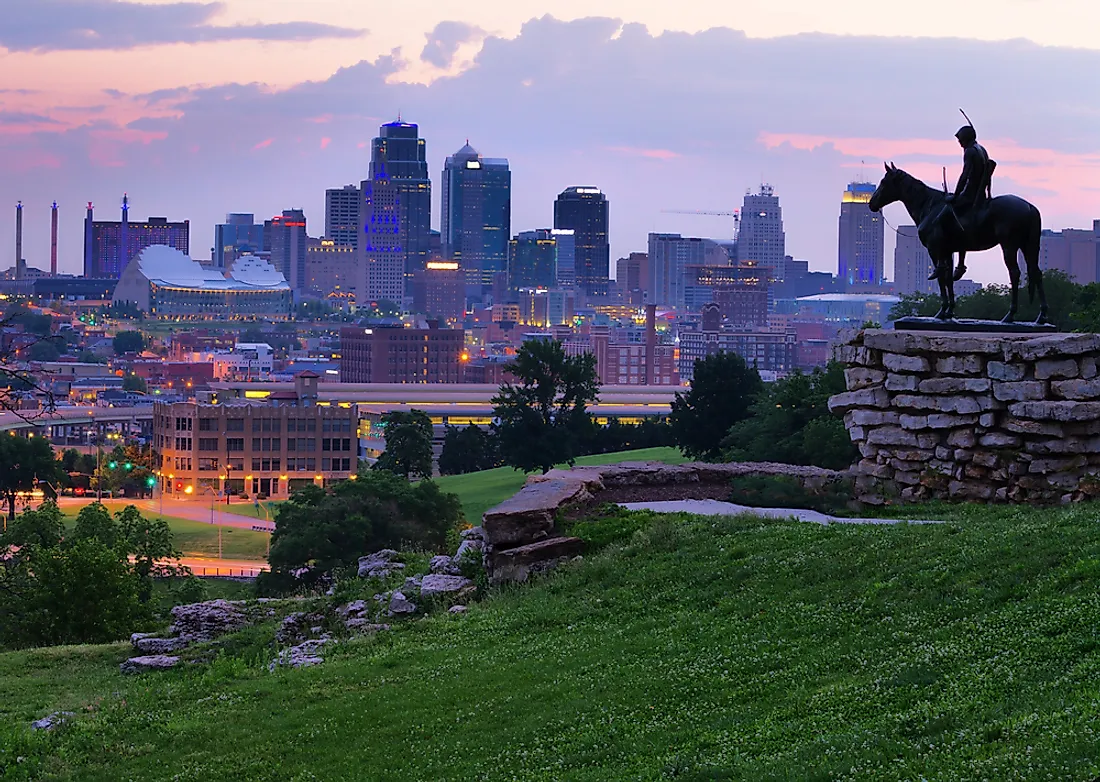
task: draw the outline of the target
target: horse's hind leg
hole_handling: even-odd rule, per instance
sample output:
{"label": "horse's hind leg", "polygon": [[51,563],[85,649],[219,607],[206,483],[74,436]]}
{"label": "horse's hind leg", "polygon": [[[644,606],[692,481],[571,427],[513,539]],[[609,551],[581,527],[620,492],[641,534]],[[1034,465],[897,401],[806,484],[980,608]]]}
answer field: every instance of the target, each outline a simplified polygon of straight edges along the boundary
{"label": "horse's hind leg", "polygon": [[940,292],[941,304],[940,310],[936,313],[935,318],[941,320],[948,320],[952,318],[954,305],[952,287],[950,283],[951,273],[952,257],[948,255],[947,259],[938,258],[934,260]]}
{"label": "horse's hind leg", "polygon": [[1018,248],[1006,245],[1002,247],[1005,263],[1009,273],[1010,283],[1010,310],[1002,320],[1005,324],[1013,322],[1018,308],[1018,298],[1021,275],[1017,256]]}
{"label": "horse's hind leg", "polygon": [[1029,293],[1033,291],[1037,292],[1040,306],[1035,323],[1040,324],[1048,322],[1048,307],[1046,298],[1042,271],[1039,265],[1039,246],[1037,242],[1029,242],[1024,249],[1024,253],[1028,276]]}

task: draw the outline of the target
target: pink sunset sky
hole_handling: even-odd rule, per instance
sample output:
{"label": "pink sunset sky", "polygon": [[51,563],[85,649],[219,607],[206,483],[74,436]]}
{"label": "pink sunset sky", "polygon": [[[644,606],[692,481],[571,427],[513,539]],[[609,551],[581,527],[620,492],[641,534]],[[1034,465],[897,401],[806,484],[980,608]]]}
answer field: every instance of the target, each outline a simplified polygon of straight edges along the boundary
{"label": "pink sunset sky", "polygon": [[[192,220],[192,256],[207,255],[216,223],[230,211],[254,212],[259,220],[292,206],[305,208],[313,236],[323,233],[324,190],[365,178],[371,137],[396,114],[420,124],[435,181],[445,157],[469,141],[486,156],[509,158],[513,172],[513,231],[550,225],[554,195],[568,185],[599,185],[612,199],[612,257],[643,249],[650,230],[726,237],[725,219],[668,215],[666,209],[729,210],[763,180],[774,185],[784,207],[788,253],[834,272],[840,194],[852,179],[878,179],[884,158],[936,182],[944,165],[953,185],[961,155],[952,138],[965,106],[999,167],[995,190],[1019,193],[1039,205],[1047,228],[1088,227],[1100,214],[1100,4],[1089,0],[927,0],[919,5],[891,0],[724,2],[422,0],[382,3],[357,0],[226,0],[222,2],[36,0],[7,6],[0,32],[0,204],[26,203],[24,255],[33,266],[47,264],[49,203],[62,204],[61,270],[79,271],[83,204],[94,200],[98,216],[114,218],[123,191],[130,193],[133,216]],[[971,266],[982,281],[1004,281],[1004,267],[996,254],[983,254]],[[14,220],[0,215],[0,267],[13,263]],[[886,213],[895,226],[907,218],[896,206]]]}

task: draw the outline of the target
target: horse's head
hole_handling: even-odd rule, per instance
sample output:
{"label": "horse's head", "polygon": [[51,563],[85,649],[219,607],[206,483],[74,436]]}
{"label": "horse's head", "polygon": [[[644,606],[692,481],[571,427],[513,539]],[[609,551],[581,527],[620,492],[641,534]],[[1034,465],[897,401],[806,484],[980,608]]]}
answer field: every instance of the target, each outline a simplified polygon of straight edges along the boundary
{"label": "horse's head", "polygon": [[880,183],[871,197],[868,206],[872,212],[879,212],[882,208],[899,200],[901,196],[900,187],[904,173],[891,163],[885,165],[885,174]]}

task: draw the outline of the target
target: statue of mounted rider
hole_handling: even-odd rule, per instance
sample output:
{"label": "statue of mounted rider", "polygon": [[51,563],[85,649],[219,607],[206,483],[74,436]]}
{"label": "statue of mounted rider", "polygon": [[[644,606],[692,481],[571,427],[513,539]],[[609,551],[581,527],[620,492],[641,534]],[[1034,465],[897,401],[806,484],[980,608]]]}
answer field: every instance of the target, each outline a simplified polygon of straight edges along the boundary
{"label": "statue of mounted rider", "polygon": [[[870,209],[877,212],[893,202],[902,202],[917,226],[919,239],[928,250],[934,264],[933,279],[939,282],[942,305],[936,316],[939,320],[953,320],[955,302],[954,283],[966,273],[966,253],[1001,247],[1011,283],[1011,307],[1003,322],[1012,323],[1017,310],[1020,275],[1018,255],[1023,252],[1027,269],[1029,296],[1039,298],[1040,306],[1037,324],[1046,322],[1047,306],[1039,262],[1039,247],[1042,222],[1038,208],[1015,195],[992,196],[992,177],[997,165],[978,141],[975,129],[967,116],[967,124],[955,133],[963,152],[963,169],[954,192],[941,191],[926,185],[892,164],[886,164],[886,173],[870,201]],[[952,270],[954,253],[959,255],[958,265]]]}

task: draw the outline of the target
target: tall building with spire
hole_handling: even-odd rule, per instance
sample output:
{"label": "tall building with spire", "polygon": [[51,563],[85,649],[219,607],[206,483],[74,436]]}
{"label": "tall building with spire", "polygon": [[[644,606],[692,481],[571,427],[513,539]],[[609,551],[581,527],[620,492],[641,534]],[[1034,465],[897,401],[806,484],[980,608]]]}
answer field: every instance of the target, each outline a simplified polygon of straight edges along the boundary
{"label": "tall building with spire", "polygon": [[458,263],[466,274],[467,296],[479,300],[492,289],[493,275],[507,270],[510,227],[511,175],[507,159],[483,158],[467,141],[466,145],[446,159],[442,176],[441,242],[443,257]]}
{"label": "tall building with spire", "polygon": [[386,300],[399,303],[412,292],[412,281],[416,272],[424,269],[430,252],[431,234],[430,222],[431,186],[427,165],[425,140],[418,136],[418,125],[398,120],[382,126],[373,142],[368,178],[361,183],[360,230],[357,252],[363,281],[357,288],[360,306],[369,306],[372,301]]}
{"label": "tall building with spire", "polygon": [[848,288],[881,286],[884,280],[884,225],[881,213],[871,212],[868,202],[875,191],[875,185],[870,183],[850,183],[842,197],[838,236],[838,279],[841,285]]}
{"label": "tall building with spire", "polygon": [[554,208],[554,229],[573,229],[575,240],[575,286],[591,297],[606,297],[608,293],[610,265],[609,226],[609,202],[604,193],[597,187],[569,187],[557,197]]}
{"label": "tall building with spire", "polygon": [[742,263],[753,263],[767,269],[773,281],[782,282],[785,278],[785,236],[780,203],[771,184],[762,184],[758,193],[746,193],[741,214],[740,230],[738,236],[738,260]]}
{"label": "tall building with spire", "polygon": [[153,245],[163,245],[171,247],[185,254],[189,254],[189,221],[169,222],[165,217],[151,217],[145,222],[132,223],[129,219],[129,196],[123,195],[120,221],[95,221],[93,214],[93,205],[88,202],[85,223],[84,264],[84,276],[88,278],[118,279],[128,263],[142,250]]}

